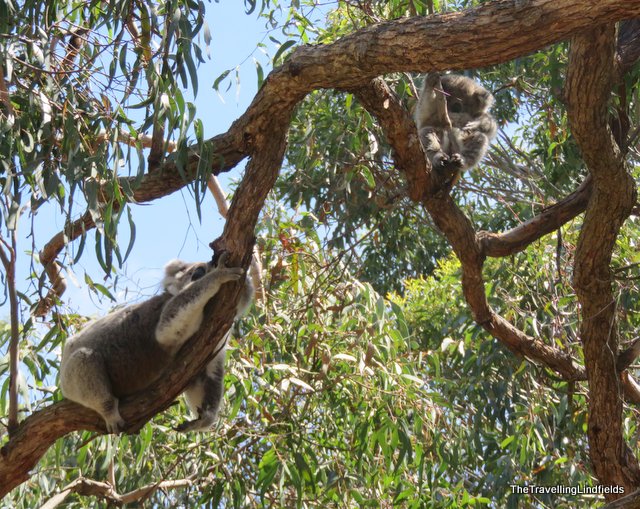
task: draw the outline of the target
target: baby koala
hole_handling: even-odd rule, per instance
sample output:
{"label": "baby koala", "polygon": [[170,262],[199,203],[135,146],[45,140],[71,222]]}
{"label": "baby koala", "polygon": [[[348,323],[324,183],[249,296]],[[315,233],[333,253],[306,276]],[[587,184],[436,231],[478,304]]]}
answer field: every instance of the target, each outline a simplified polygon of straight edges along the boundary
{"label": "baby koala", "polygon": [[[97,412],[104,418],[108,431],[114,433],[121,431],[125,424],[119,412],[119,399],[145,389],[158,379],[173,360],[175,355],[185,342],[196,333],[202,323],[204,307],[226,282],[237,281],[244,277],[245,282],[236,313],[236,319],[247,310],[253,297],[253,288],[242,267],[225,267],[226,252],[216,267],[209,263],[190,263],[174,260],[165,265],[165,276],[162,283],[164,292],[144,302],[123,308],[93,322],[67,341],[63,349],[60,371],[60,387],[65,397]],[[203,372],[197,375],[185,391],[188,407],[198,418],[180,425],[178,431],[208,430],[213,424],[223,396],[223,385],[226,336],[222,347]]]}

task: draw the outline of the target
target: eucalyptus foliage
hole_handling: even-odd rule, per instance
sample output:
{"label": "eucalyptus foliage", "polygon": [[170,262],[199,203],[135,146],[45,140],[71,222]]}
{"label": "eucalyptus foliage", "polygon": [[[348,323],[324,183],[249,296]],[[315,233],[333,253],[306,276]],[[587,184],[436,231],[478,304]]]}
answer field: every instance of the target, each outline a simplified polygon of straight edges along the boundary
{"label": "eucalyptus foliage", "polygon": [[[459,266],[424,210],[409,202],[383,134],[370,115],[345,91],[319,90],[299,104],[290,131],[286,162],[257,233],[265,264],[267,297],[237,326],[229,349],[226,401],[221,420],[212,434],[181,435],[171,431],[187,410],[180,402],[132,436],[68,435],[47,452],[30,479],[1,502],[3,507],[30,508],[43,504],[79,478],[112,482],[120,495],[170,479],[178,484],[150,491],[145,502],[151,507],[396,507],[419,508],[508,507],[596,507],[596,499],[569,495],[527,496],[513,494],[512,484],[593,486],[586,446],[586,400],[583,385],[558,380],[552,373],[511,353],[477,326],[464,303]],[[179,171],[184,171],[189,146],[203,146],[203,126],[187,97],[203,92],[196,67],[207,55],[211,35],[204,18],[206,4],[194,0],[90,2],[13,1],[0,1],[0,59],[11,102],[0,104],[0,169],[2,232],[13,231],[20,215],[36,214],[46,204],[70,220],[87,210],[98,227],[95,255],[107,273],[124,260],[136,233],[122,250],[117,228],[149,167],[139,134],[161,130]],[[568,54],[565,43],[501,66],[469,72],[494,92],[497,102],[494,111],[504,131],[489,157],[452,192],[476,225],[499,232],[521,223],[574,188],[585,172],[570,134],[560,91]],[[493,284],[486,285],[491,305],[523,331],[546,336],[578,358],[576,307],[570,269],[580,219],[517,255],[488,262]],[[327,7],[307,1],[244,0],[246,14],[263,16],[276,49],[271,62],[281,63],[294,43],[328,43],[376,21],[475,6],[477,1],[398,0],[386,2],[337,2]],[[56,386],[60,346],[86,319],[59,308],[43,328],[24,318],[20,345],[22,410],[35,410],[61,398]],[[638,220],[626,222],[613,263],[619,277],[617,292],[621,330],[632,338],[640,325],[636,279]],[[8,326],[0,329],[0,415],[8,414]],[[406,104],[414,102],[419,76],[393,75],[384,77]],[[33,261],[29,289],[20,295],[24,312],[40,294],[38,262]],[[205,84],[220,89],[231,86],[238,77],[231,68]],[[63,507],[94,507],[97,499],[71,492]],[[194,203],[200,203],[209,170],[201,164],[193,190]],[[84,283],[109,297],[112,283],[100,284],[98,273]],[[622,89],[616,100],[637,106],[637,88]],[[69,248],[68,264],[81,259],[85,235]],[[635,416],[629,411],[624,430],[628,439],[638,435]],[[256,79],[261,84],[267,72],[257,64]],[[637,165],[638,153],[631,150],[630,161]],[[121,144],[124,135],[138,141]]]}

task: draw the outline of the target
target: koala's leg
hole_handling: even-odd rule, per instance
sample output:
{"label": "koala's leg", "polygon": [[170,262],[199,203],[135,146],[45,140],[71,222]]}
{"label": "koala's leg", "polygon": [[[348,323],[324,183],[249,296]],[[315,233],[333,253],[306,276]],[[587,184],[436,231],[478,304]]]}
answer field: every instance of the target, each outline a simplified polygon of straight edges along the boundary
{"label": "koala's leg", "polygon": [[119,400],[111,393],[111,384],[102,358],[89,348],[80,348],[72,353],[63,363],[61,370],[61,389],[64,396],[71,400],[95,411],[101,415],[105,421],[108,433],[116,433],[124,429],[125,423],[119,412]]}
{"label": "koala's leg", "polygon": [[164,307],[157,325],[155,335],[159,344],[166,349],[173,352],[178,350],[198,329],[201,323],[203,310],[208,301],[218,292],[222,284],[232,281],[237,281],[243,276],[244,272],[242,268],[238,267],[229,268],[225,267],[218,267],[192,283],[168,301]]}
{"label": "koala's leg", "polygon": [[442,179],[446,189],[450,189],[458,180],[464,167],[464,161],[462,156],[458,152],[457,130],[453,128],[451,129],[439,129],[426,127],[420,130],[420,138],[427,156],[431,163],[433,170],[437,172],[440,178]]}
{"label": "koala's leg", "polygon": [[184,393],[187,404],[191,412],[199,417],[193,420],[184,422],[177,427],[176,431],[186,432],[193,431],[209,431],[215,422],[224,394],[224,366],[226,354],[224,347],[206,367],[205,371],[199,374],[190,386],[188,386]]}
{"label": "koala's leg", "polygon": [[449,156],[445,153],[446,148],[442,138],[439,134],[438,129],[427,127],[420,129],[420,139],[426,154],[432,166],[437,172],[446,167],[449,162]]}

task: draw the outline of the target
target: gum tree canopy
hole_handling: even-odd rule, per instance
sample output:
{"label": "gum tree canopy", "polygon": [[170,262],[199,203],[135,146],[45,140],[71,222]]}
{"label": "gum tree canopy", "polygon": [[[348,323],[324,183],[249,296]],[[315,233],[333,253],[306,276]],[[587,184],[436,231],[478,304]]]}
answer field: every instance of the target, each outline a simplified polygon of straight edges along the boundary
{"label": "gum tree canopy", "polygon": [[[1,421],[0,492],[11,505],[78,503],[90,494],[118,504],[149,499],[158,505],[221,504],[234,507],[347,505],[352,506],[460,507],[485,503],[508,508],[523,503],[576,507],[575,494],[518,496],[509,486],[529,484],[614,486],[603,496],[617,507],[636,507],[632,492],[640,488],[636,422],[640,391],[633,362],[640,353],[637,276],[637,193],[639,121],[640,0],[547,0],[338,2],[318,8],[313,1],[284,3],[244,0],[248,13],[264,15],[277,51],[268,75],[258,64],[259,90],[247,110],[224,132],[208,139],[187,92],[198,93],[198,67],[211,40],[204,4],[189,0],[158,2],[0,2],[0,183],[3,189],[0,252],[12,321],[3,334]],[[134,207],[189,187],[198,211],[210,176],[228,172],[246,159],[246,168],[233,197],[223,233],[212,245],[229,251],[232,265],[249,259],[257,235],[265,257],[265,298],[248,320],[247,336],[233,348],[227,385],[233,396],[220,426],[209,438],[177,436],[155,416],[170,406],[196,372],[205,366],[232,320],[234,291],[226,288],[210,307],[202,328],[179,354],[176,366],[148,390],[120,402],[129,437],[104,437],[104,424],[96,414],[43,389],[56,383],[59,345],[80,323],[64,306],[65,273],[79,258],[86,240],[95,230],[96,256],[107,274],[127,257],[118,244],[118,224]],[[504,129],[483,164],[449,192],[426,161],[411,115],[419,73],[466,71],[495,93],[494,114]],[[45,206],[67,219],[63,231],[41,243],[32,221],[28,248],[16,231]],[[31,280],[22,288],[15,268],[21,256],[33,256]],[[234,75],[225,72],[213,85],[219,89]],[[36,387],[19,382],[23,367]],[[585,497],[580,507],[603,499]]]}

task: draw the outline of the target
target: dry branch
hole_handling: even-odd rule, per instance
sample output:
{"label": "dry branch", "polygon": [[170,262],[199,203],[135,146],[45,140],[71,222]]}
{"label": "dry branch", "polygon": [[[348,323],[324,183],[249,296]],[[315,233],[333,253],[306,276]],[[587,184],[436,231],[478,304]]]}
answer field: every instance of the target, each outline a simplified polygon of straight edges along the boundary
{"label": "dry branch", "polygon": [[111,483],[101,482],[81,477],[68,484],[60,493],[55,495],[39,508],[42,509],[54,509],[64,502],[65,498],[72,493],[76,493],[85,496],[94,496],[100,499],[105,500],[110,504],[120,505],[134,503],[138,502],[147,497],[155,491],[160,489],[164,490],[173,489],[191,486],[194,482],[189,479],[170,480],[157,483],[150,484],[124,494],[119,494]]}

